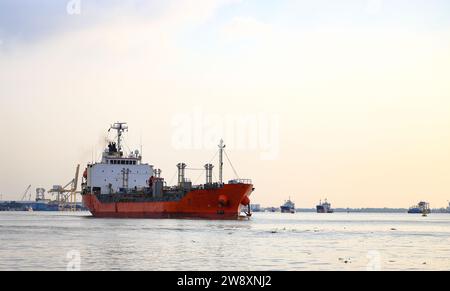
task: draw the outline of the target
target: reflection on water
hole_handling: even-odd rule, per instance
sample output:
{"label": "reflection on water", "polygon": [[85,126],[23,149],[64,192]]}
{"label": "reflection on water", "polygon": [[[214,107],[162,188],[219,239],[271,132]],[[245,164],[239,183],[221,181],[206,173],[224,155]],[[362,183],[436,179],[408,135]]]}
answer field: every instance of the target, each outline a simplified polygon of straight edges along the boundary
{"label": "reflection on water", "polygon": [[269,213],[256,213],[250,221],[165,220],[143,220],[93,219],[86,214],[60,213],[0,213],[0,270],[64,270],[78,266],[83,270],[381,270],[450,270],[450,214],[434,214],[427,217],[404,214],[349,214],[345,213],[327,214],[303,213],[291,214]]}

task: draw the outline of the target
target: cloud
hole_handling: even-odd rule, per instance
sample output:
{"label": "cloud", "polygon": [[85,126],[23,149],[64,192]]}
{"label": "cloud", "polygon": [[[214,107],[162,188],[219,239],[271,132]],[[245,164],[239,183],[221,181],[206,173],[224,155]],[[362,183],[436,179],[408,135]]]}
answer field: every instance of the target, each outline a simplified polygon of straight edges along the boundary
{"label": "cloud", "polygon": [[183,22],[190,21],[196,23],[205,21],[209,19],[214,16],[214,15],[220,7],[227,5],[239,3],[242,1],[240,0],[183,0],[179,1],[175,0],[169,0],[167,7],[166,16],[170,21]]}
{"label": "cloud", "polygon": [[42,38],[56,32],[77,26],[81,24],[87,24],[93,21],[86,14],[76,18],[70,17],[67,13],[66,7],[69,0],[42,0],[38,1],[28,0],[17,1],[11,0],[4,0],[0,2],[0,36],[9,42],[16,41],[30,41]]}
{"label": "cloud", "polygon": [[232,41],[247,39],[251,39],[260,38],[265,36],[272,31],[271,26],[259,21],[254,18],[250,17],[242,17],[235,17],[228,23],[222,27],[221,32],[222,36],[227,40]]}
{"label": "cloud", "polygon": [[[450,65],[449,50],[449,30],[435,32],[388,28],[369,29],[356,23],[352,27],[330,28],[327,22],[321,28],[288,22],[284,24],[246,10],[224,8],[237,2],[232,0],[130,1],[125,3],[82,0],[84,4],[81,16],[64,16],[60,19],[46,21],[42,15],[30,15],[27,23],[21,23],[17,15],[9,15],[10,22],[2,18],[0,22],[8,24],[6,43],[19,34],[15,24],[32,37],[25,37],[7,53],[0,51],[0,110],[6,138],[0,145],[0,152],[7,152],[0,167],[0,192],[13,193],[21,185],[50,185],[64,181],[73,174],[72,164],[79,162],[84,152],[88,157],[99,136],[111,121],[122,120],[129,122],[133,133],[142,130],[145,145],[149,147],[145,160],[157,163],[169,176],[179,158],[170,147],[171,129],[168,122],[174,113],[183,113],[197,105],[204,106],[205,111],[224,115],[267,111],[282,114],[281,143],[281,157],[298,157],[294,159],[283,159],[272,168],[274,172],[299,172],[298,161],[305,165],[298,174],[306,181],[298,192],[342,194],[341,204],[348,200],[364,206],[369,196],[351,196],[352,192],[381,192],[387,190],[381,185],[372,185],[365,177],[382,175],[388,168],[393,189],[388,192],[444,191],[448,180],[448,132],[450,103],[448,78]],[[279,185],[264,184],[267,164],[252,164],[246,156],[236,161],[245,174],[245,167],[266,192],[287,191],[293,186],[287,182],[280,191]],[[411,184],[408,176],[421,177],[432,172],[432,178],[414,179],[424,185],[420,189]],[[201,153],[189,153],[188,157],[197,163],[205,158]],[[205,46],[203,51],[192,49],[186,38]],[[65,5],[56,12],[47,15],[56,19],[59,11],[65,12]],[[251,40],[242,47],[233,41]],[[297,10],[288,9],[295,17],[300,18]],[[96,3],[96,9],[89,7],[90,3]],[[409,154],[397,157],[407,149]],[[205,27],[214,31],[205,34]],[[410,167],[411,160],[419,166]],[[390,197],[380,197],[381,203]],[[224,38],[233,42],[224,44]]]}
{"label": "cloud", "polygon": [[73,13],[70,5],[74,2],[70,0],[24,0],[20,1],[14,0],[1,0],[0,5],[0,38],[6,43],[29,42],[38,41],[56,34],[85,29],[107,22],[120,21],[125,18],[137,18],[143,20],[163,20],[162,25],[166,25],[168,29],[179,24],[188,22],[198,23],[208,19],[223,5],[239,2],[239,0],[130,0],[126,1],[120,0],[79,0],[80,5],[79,13]]}
{"label": "cloud", "polygon": [[367,0],[366,8],[366,12],[369,14],[377,14],[381,12],[383,8],[383,0]]}

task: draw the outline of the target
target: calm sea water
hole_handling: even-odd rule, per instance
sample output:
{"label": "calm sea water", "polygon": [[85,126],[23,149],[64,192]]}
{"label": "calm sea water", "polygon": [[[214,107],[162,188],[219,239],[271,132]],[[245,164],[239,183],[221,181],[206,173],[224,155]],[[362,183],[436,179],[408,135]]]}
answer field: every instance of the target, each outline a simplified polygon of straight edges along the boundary
{"label": "calm sea water", "polygon": [[404,214],[352,214],[342,213],[323,215],[312,213],[285,214],[275,213],[255,213],[251,221],[156,220],[93,219],[86,213],[34,213],[2,212],[0,216],[0,270],[64,270],[78,267],[82,270],[450,270],[450,214],[433,214],[427,217]]}

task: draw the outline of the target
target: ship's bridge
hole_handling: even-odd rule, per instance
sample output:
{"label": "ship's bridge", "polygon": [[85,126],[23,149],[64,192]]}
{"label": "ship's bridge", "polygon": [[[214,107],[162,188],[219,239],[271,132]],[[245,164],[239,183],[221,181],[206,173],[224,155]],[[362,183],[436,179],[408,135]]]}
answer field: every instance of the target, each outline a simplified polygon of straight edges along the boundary
{"label": "ship's bridge", "polygon": [[141,164],[142,157],[137,149],[136,151],[135,151],[131,153],[126,157],[124,157],[124,155],[122,151],[118,150],[117,146],[115,142],[111,142],[108,146],[103,153],[102,158],[102,163],[106,164],[117,165],[137,165]]}
{"label": "ship's bridge", "polygon": [[135,165],[139,164],[139,160],[121,159],[106,159],[106,164],[121,165]]}

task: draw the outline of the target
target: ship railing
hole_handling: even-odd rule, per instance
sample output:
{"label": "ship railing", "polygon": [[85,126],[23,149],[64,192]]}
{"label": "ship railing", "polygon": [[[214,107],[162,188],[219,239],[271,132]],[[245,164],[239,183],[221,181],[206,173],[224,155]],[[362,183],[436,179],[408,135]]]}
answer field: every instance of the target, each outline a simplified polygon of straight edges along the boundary
{"label": "ship railing", "polygon": [[253,184],[251,179],[233,179],[235,180],[231,180],[230,179],[229,184],[244,184],[249,185]]}
{"label": "ship railing", "polygon": [[206,184],[194,185],[193,184],[192,189],[197,189],[201,190],[206,189],[218,189],[223,188],[224,184],[223,183],[219,183],[215,182],[217,183],[210,183]]}

